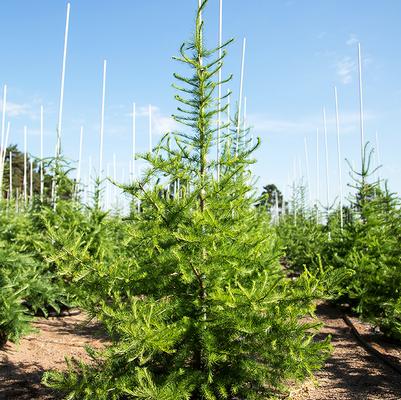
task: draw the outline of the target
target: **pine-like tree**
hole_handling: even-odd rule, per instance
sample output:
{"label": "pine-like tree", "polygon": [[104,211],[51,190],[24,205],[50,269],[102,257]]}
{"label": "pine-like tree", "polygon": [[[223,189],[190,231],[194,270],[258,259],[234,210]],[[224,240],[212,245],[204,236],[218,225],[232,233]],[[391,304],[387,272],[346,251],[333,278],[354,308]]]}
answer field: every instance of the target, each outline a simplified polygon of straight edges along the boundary
{"label": "pine-like tree", "polygon": [[354,195],[350,197],[351,208],[348,213],[349,217],[345,219],[344,228],[340,229],[339,224],[331,223],[330,228],[332,233],[331,240],[326,246],[322,255],[325,264],[339,268],[347,268],[353,272],[352,278],[344,282],[344,291],[346,299],[362,317],[378,325],[388,335],[401,339],[401,253],[399,244],[401,239],[401,205],[400,200],[395,194],[390,192],[386,184],[382,184],[373,178],[376,171],[371,167],[373,153],[366,144],[361,171],[352,171]]}
{"label": "pine-like tree", "polygon": [[[93,366],[73,361],[67,374],[46,374],[45,383],[69,393],[69,399],[137,399],[160,400],[269,399],[285,388],[288,381],[302,379],[320,366],[328,352],[328,343],[312,340],[319,324],[300,321],[306,313],[313,310],[313,301],[319,286],[306,273],[295,283],[285,278],[279,262],[280,250],[268,214],[255,206],[257,201],[252,184],[250,166],[253,149],[238,129],[237,136],[221,135],[220,175],[216,178],[216,162],[213,158],[217,137],[215,121],[221,101],[215,97],[218,72],[225,56],[216,56],[220,48],[209,50],[204,47],[202,13],[208,0],[204,0],[197,13],[194,37],[191,41],[182,45],[177,59],[193,72],[189,77],[175,74],[179,114],[173,117],[186,128],[181,132],[167,134],[152,152],[143,156],[150,166],[142,178],[126,190],[141,201],[141,213],[133,214],[134,221],[127,222],[126,230],[128,235],[120,245],[120,253],[105,266],[100,262],[80,266],[78,284],[89,275],[101,274],[103,288],[86,286],[87,291],[107,293],[91,311],[106,324],[114,344],[100,355],[92,354],[97,361]],[[162,194],[175,182],[177,186],[174,196]],[[86,259],[85,250],[80,250],[79,259]]]}

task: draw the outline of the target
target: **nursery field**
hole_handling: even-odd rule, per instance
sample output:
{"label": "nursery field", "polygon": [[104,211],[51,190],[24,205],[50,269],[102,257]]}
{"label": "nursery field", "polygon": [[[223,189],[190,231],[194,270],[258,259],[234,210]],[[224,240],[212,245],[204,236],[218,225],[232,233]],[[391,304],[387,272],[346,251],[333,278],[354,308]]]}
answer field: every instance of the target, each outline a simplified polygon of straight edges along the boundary
{"label": "nursery field", "polygon": [[[0,353],[2,363],[0,389],[0,399],[33,399],[40,400],[61,398],[53,391],[40,384],[43,372],[50,369],[65,370],[64,356],[75,357],[89,361],[83,346],[89,345],[95,348],[101,348],[107,344],[107,339],[100,327],[88,322],[87,316],[82,315],[60,318],[40,319],[34,324],[39,331],[22,339],[19,347],[10,343]],[[332,335],[333,353],[322,369],[315,374],[315,381],[309,380],[293,388],[289,397],[294,400],[355,399],[399,399],[401,388],[399,374],[381,360],[361,347],[345,323],[339,310],[327,304],[319,304],[317,314],[324,325],[320,332],[321,336]],[[392,362],[401,364],[401,347],[373,334],[371,325],[358,323],[354,318],[353,322],[362,336]]]}
{"label": "nursery field", "polygon": [[62,118],[70,8],[67,4],[59,115],[54,156],[44,157],[43,107],[40,114],[40,154],[36,156],[27,151],[27,128],[24,129],[24,150],[11,142],[10,129],[11,110],[7,113],[7,85],[3,88],[0,160],[0,399],[141,400],[329,400],[401,399],[401,198],[391,190],[380,168],[377,142],[374,147],[364,137],[363,90],[361,47],[358,43],[360,120],[359,163],[349,163],[348,193],[343,193],[341,143],[337,88],[335,94],[339,194],[330,204],[326,112],[323,108],[325,141],[326,181],[316,182],[327,190],[326,205],[312,198],[307,141],[304,148],[308,175],[294,181],[285,196],[273,182],[260,189],[254,172],[261,141],[247,124],[246,101],[243,92],[246,39],[242,44],[239,101],[232,103],[233,92],[221,89],[233,79],[224,69],[232,40],[222,41],[223,3],[219,0],[219,43],[209,48],[206,43],[210,0],[200,0],[195,8],[192,38],[182,44],[174,60],[180,73],[173,73],[177,112],[171,117],[178,128],[152,137],[152,109],[149,105],[149,151],[137,152],[136,105],[132,104],[132,142],[129,179],[117,179],[115,154],[113,158],[113,173],[103,165],[107,62],[103,63],[102,100],[99,145],[98,170],[90,163],[87,179],[82,178],[83,131],[81,127],[78,162],[69,160],[63,152]]}

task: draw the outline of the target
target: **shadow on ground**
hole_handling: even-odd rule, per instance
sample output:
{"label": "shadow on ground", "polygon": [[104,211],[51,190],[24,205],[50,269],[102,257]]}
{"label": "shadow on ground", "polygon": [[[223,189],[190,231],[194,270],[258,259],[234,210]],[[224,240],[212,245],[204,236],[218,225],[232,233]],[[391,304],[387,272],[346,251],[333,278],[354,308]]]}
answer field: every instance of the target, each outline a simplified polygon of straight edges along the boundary
{"label": "shadow on ground", "polygon": [[316,314],[325,325],[318,337],[322,339],[328,335],[332,336],[333,355],[328,359],[324,368],[315,374],[319,385],[307,391],[309,395],[304,399],[317,400],[401,400],[401,376],[374,356],[371,355],[358,345],[349,328],[342,319],[341,312],[327,304],[320,304],[317,309]]}
{"label": "shadow on ground", "polygon": [[[33,363],[29,364],[28,366],[24,364],[23,368],[6,360],[5,362],[0,364],[0,400],[31,400],[36,399],[40,400],[61,399],[61,397],[56,395],[52,390],[45,387],[40,383],[44,372],[40,365]],[[31,372],[27,372],[27,367],[28,367]]]}

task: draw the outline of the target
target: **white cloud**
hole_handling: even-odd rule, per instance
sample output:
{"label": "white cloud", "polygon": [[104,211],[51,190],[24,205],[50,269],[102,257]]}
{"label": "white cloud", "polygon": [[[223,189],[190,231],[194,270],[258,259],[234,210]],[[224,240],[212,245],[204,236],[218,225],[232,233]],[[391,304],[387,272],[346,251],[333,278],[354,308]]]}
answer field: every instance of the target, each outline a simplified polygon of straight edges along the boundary
{"label": "white cloud", "polygon": [[356,69],[356,63],[350,57],[346,56],[347,57],[344,57],[336,63],[336,72],[340,80],[343,84],[348,84],[352,82],[352,75],[353,73]]}
{"label": "white cloud", "polygon": [[358,43],[359,41],[359,40],[356,34],[352,33],[348,36],[350,37],[347,39],[346,43],[348,46],[352,46]]}
{"label": "white cloud", "polygon": [[[249,117],[250,126],[259,134],[263,134],[267,135],[274,134],[291,134],[295,135],[299,134],[303,135],[316,132],[316,128],[323,129],[323,119],[322,115],[314,115],[307,117],[298,119],[282,119],[260,114],[251,114]],[[346,134],[359,131],[359,112],[345,112],[340,114],[340,130],[341,134]],[[336,121],[334,115],[327,114],[327,127],[329,133],[336,133]],[[365,121],[376,119],[376,115],[366,111],[364,115]]]}
{"label": "white cloud", "polygon": [[[152,132],[155,134],[163,135],[163,134],[177,130],[178,125],[174,119],[171,116],[163,115],[159,107],[151,105],[152,121]],[[149,118],[149,106],[141,106],[136,108],[136,113],[137,117],[144,117]]]}
{"label": "white cloud", "polygon": [[[6,106],[6,116],[12,118],[24,116],[27,116],[34,119],[35,115],[32,110],[32,106],[29,104],[20,104],[12,102],[7,101]],[[0,98],[0,109],[2,113],[3,107],[3,102]]]}

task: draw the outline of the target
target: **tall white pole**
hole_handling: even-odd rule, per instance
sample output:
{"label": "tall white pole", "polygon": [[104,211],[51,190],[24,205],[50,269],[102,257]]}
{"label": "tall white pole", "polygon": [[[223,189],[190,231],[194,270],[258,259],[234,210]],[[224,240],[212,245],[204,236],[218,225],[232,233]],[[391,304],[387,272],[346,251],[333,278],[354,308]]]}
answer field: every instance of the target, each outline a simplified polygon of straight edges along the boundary
{"label": "tall white pole", "polygon": [[223,14],[223,0],[219,0],[219,31],[218,42],[219,50],[218,54],[220,61],[220,68],[218,72],[218,104],[217,138],[216,154],[217,170],[217,181],[221,180],[220,179],[220,148],[221,126],[221,108],[222,86],[221,82],[222,80],[222,60],[221,62],[222,54],[222,30],[223,18],[222,20]]}
{"label": "tall white pole", "polygon": [[136,103],[133,103],[132,108],[132,149],[133,153],[132,166],[132,183],[135,179],[136,175],[136,167],[135,163],[136,153]]}
{"label": "tall white pole", "polygon": [[306,166],[307,180],[307,185],[308,189],[309,201],[311,204],[312,198],[311,199],[310,176],[309,157],[307,138],[305,137],[304,136],[304,141],[305,159]]}
{"label": "tall white pole", "polygon": [[28,127],[24,126],[24,163],[23,182],[23,193],[24,203],[26,207],[27,197],[27,128]]}
{"label": "tall white pole", "polygon": [[78,162],[78,164],[76,180],[76,185],[75,192],[76,198],[77,198],[80,188],[81,180],[82,162],[83,142],[83,137],[84,129],[82,125],[80,128],[79,153]]}
{"label": "tall white pole", "polygon": [[44,170],[43,172],[44,165],[43,160],[44,154],[43,150],[44,122],[43,107],[41,104],[40,111],[40,199],[42,203],[44,199]]}
{"label": "tall white pole", "polygon": [[98,175],[100,180],[102,179],[103,159],[104,134],[104,116],[105,104],[106,84],[107,64],[107,60],[104,60],[103,65],[103,74],[102,93],[101,114],[100,136],[99,162],[99,171]]}
{"label": "tall white pole", "polygon": [[83,143],[83,139],[84,129],[82,125],[80,128],[80,132],[79,151],[78,167],[77,174],[77,184],[79,184],[81,180],[82,162]]}
{"label": "tall white pole", "polygon": [[64,40],[63,59],[62,67],[61,82],[60,96],[59,109],[57,129],[57,137],[56,154],[56,158],[60,157],[61,147],[62,121],[63,109],[64,95],[65,77],[66,61],[67,53],[68,39],[69,25],[70,7],[70,3],[67,3],[67,9],[66,20]]}
{"label": "tall white pole", "polygon": [[[108,180],[106,182],[106,197],[105,206],[106,210],[109,210],[111,207],[112,202],[111,199],[111,195],[110,184]],[[108,179],[110,176],[110,169],[111,167],[109,162],[107,162],[106,167],[106,175]]]}
{"label": "tall white pole", "polygon": [[4,170],[6,154],[6,150],[8,146],[8,142],[10,130],[10,122],[8,122],[6,132],[5,139],[3,144],[4,148],[0,153],[0,200],[2,199],[3,189],[3,184]]}
{"label": "tall white pole", "polygon": [[238,153],[239,139],[241,124],[242,101],[243,91],[244,69],[245,60],[246,44],[246,38],[243,39],[242,54],[241,68],[240,83],[240,90],[239,94],[238,111],[237,131],[236,146],[236,156]]}
{"label": "tall white pole", "polygon": [[6,154],[6,150],[8,146],[9,137],[10,131],[10,122],[7,123],[6,136],[5,134],[4,148],[2,154],[2,158],[0,161],[1,164],[3,169],[2,170],[1,178],[3,178],[4,167]]}
{"label": "tall white pole", "polygon": [[230,91],[228,88],[227,93],[227,137],[230,137],[230,129],[231,121],[230,114],[231,98]]}
{"label": "tall white pole", "polygon": [[148,107],[149,121],[149,153],[152,153],[152,109],[150,103]]}
{"label": "tall white pole", "polygon": [[4,144],[5,134],[5,120],[6,114],[7,92],[7,85],[4,85],[3,90],[2,112],[1,131],[0,152],[0,201],[2,198],[3,175],[4,167],[4,163],[2,162],[3,158],[3,152],[5,155],[6,147]]}
{"label": "tall white pole", "polygon": [[64,98],[65,74],[68,40],[69,24],[70,8],[70,3],[67,3],[66,21],[65,30],[64,41],[63,56],[62,69],[61,80],[60,93],[59,110],[57,128],[57,136],[55,153],[56,161],[56,168],[54,176],[52,182],[52,195],[53,209],[55,212],[57,205],[57,184],[58,162],[61,152],[61,145],[62,123],[63,108]]}
{"label": "tall white pole", "polygon": [[377,179],[380,183],[380,177],[378,169],[381,165],[381,157],[379,143],[378,131],[376,131],[375,136],[375,144],[376,150],[375,148],[376,157]]}
{"label": "tall white pole", "polygon": [[[199,9],[200,9],[202,5],[202,1],[204,0],[198,0],[198,5]],[[202,23],[203,22],[202,19],[202,11],[199,11],[200,22]],[[203,64],[203,60],[201,55],[200,59],[200,63],[201,65]],[[202,37],[202,29],[200,33],[201,35],[201,39]]]}
{"label": "tall white pole", "polygon": [[13,196],[13,181],[12,162],[13,154],[10,150],[9,157],[9,186],[10,200],[12,200]]}
{"label": "tall white pole", "polygon": [[330,184],[329,179],[329,169],[328,148],[327,127],[326,115],[326,111],[324,106],[323,109],[323,114],[324,130],[325,150],[326,171],[326,201],[327,211],[328,213],[329,205]]}
{"label": "tall white pole", "polygon": [[337,88],[335,86],[334,88],[335,99],[336,119],[337,141],[338,166],[339,184],[340,206],[340,222],[341,230],[343,227],[343,197],[342,174],[342,164],[341,153],[340,134],[339,113]]}
{"label": "tall white pole", "polygon": [[2,199],[3,187],[4,168],[5,164],[6,152],[8,146],[8,142],[10,130],[10,122],[8,122],[6,132],[5,139],[3,144],[3,148],[0,152],[0,200]]}
{"label": "tall white pole", "polygon": [[85,194],[84,196],[86,204],[89,204],[91,196],[93,200],[93,198],[92,193],[93,195],[92,188],[92,157],[93,156],[89,155],[88,162],[88,167],[87,184],[85,190]]}
{"label": "tall white pole", "polygon": [[316,134],[316,198],[318,202],[320,199],[320,155],[319,136],[319,130],[317,127]]}
{"label": "tall white pole", "polygon": [[4,85],[3,90],[2,112],[1,131],[0,153],[1,155],[4,150],[5,126],[6,109],[7,97],[7,85]]}
{"label": "tall white pole", "polygon": [[244,144],[245,146],[247,139],[246,135],[247,125],[247,98],[248,97],[244,96],[244,104],[243,121],[243,125],[244,139],[243,137]]}
{"label": "tall white pole", "polygon": [[[113,189],[113,201],[116,205],[117,203],[117,189],[116,185],[117,177],[116,158],[116,154],[114,152],[113,155],[113,182],[114,180]],[[123,182],[124,184],[126,183],[124,182]]]}
{"label": "tall white pole", "polygon": [[359,86],[359,94],[360,116],[360,137],[361,155],[361,159],[362,165],[364,162],[364,147],[365,143],[364,134],[364,115],[363,94],[362,72],[362,64],[361,45],[362,44],[358,43],[358,64]]}
{"label": "tall white pole", "polygon": [[31,157],[30,162],[30,187],[29,196],[30,202],[32,205],[33,197],[33,160]]}

